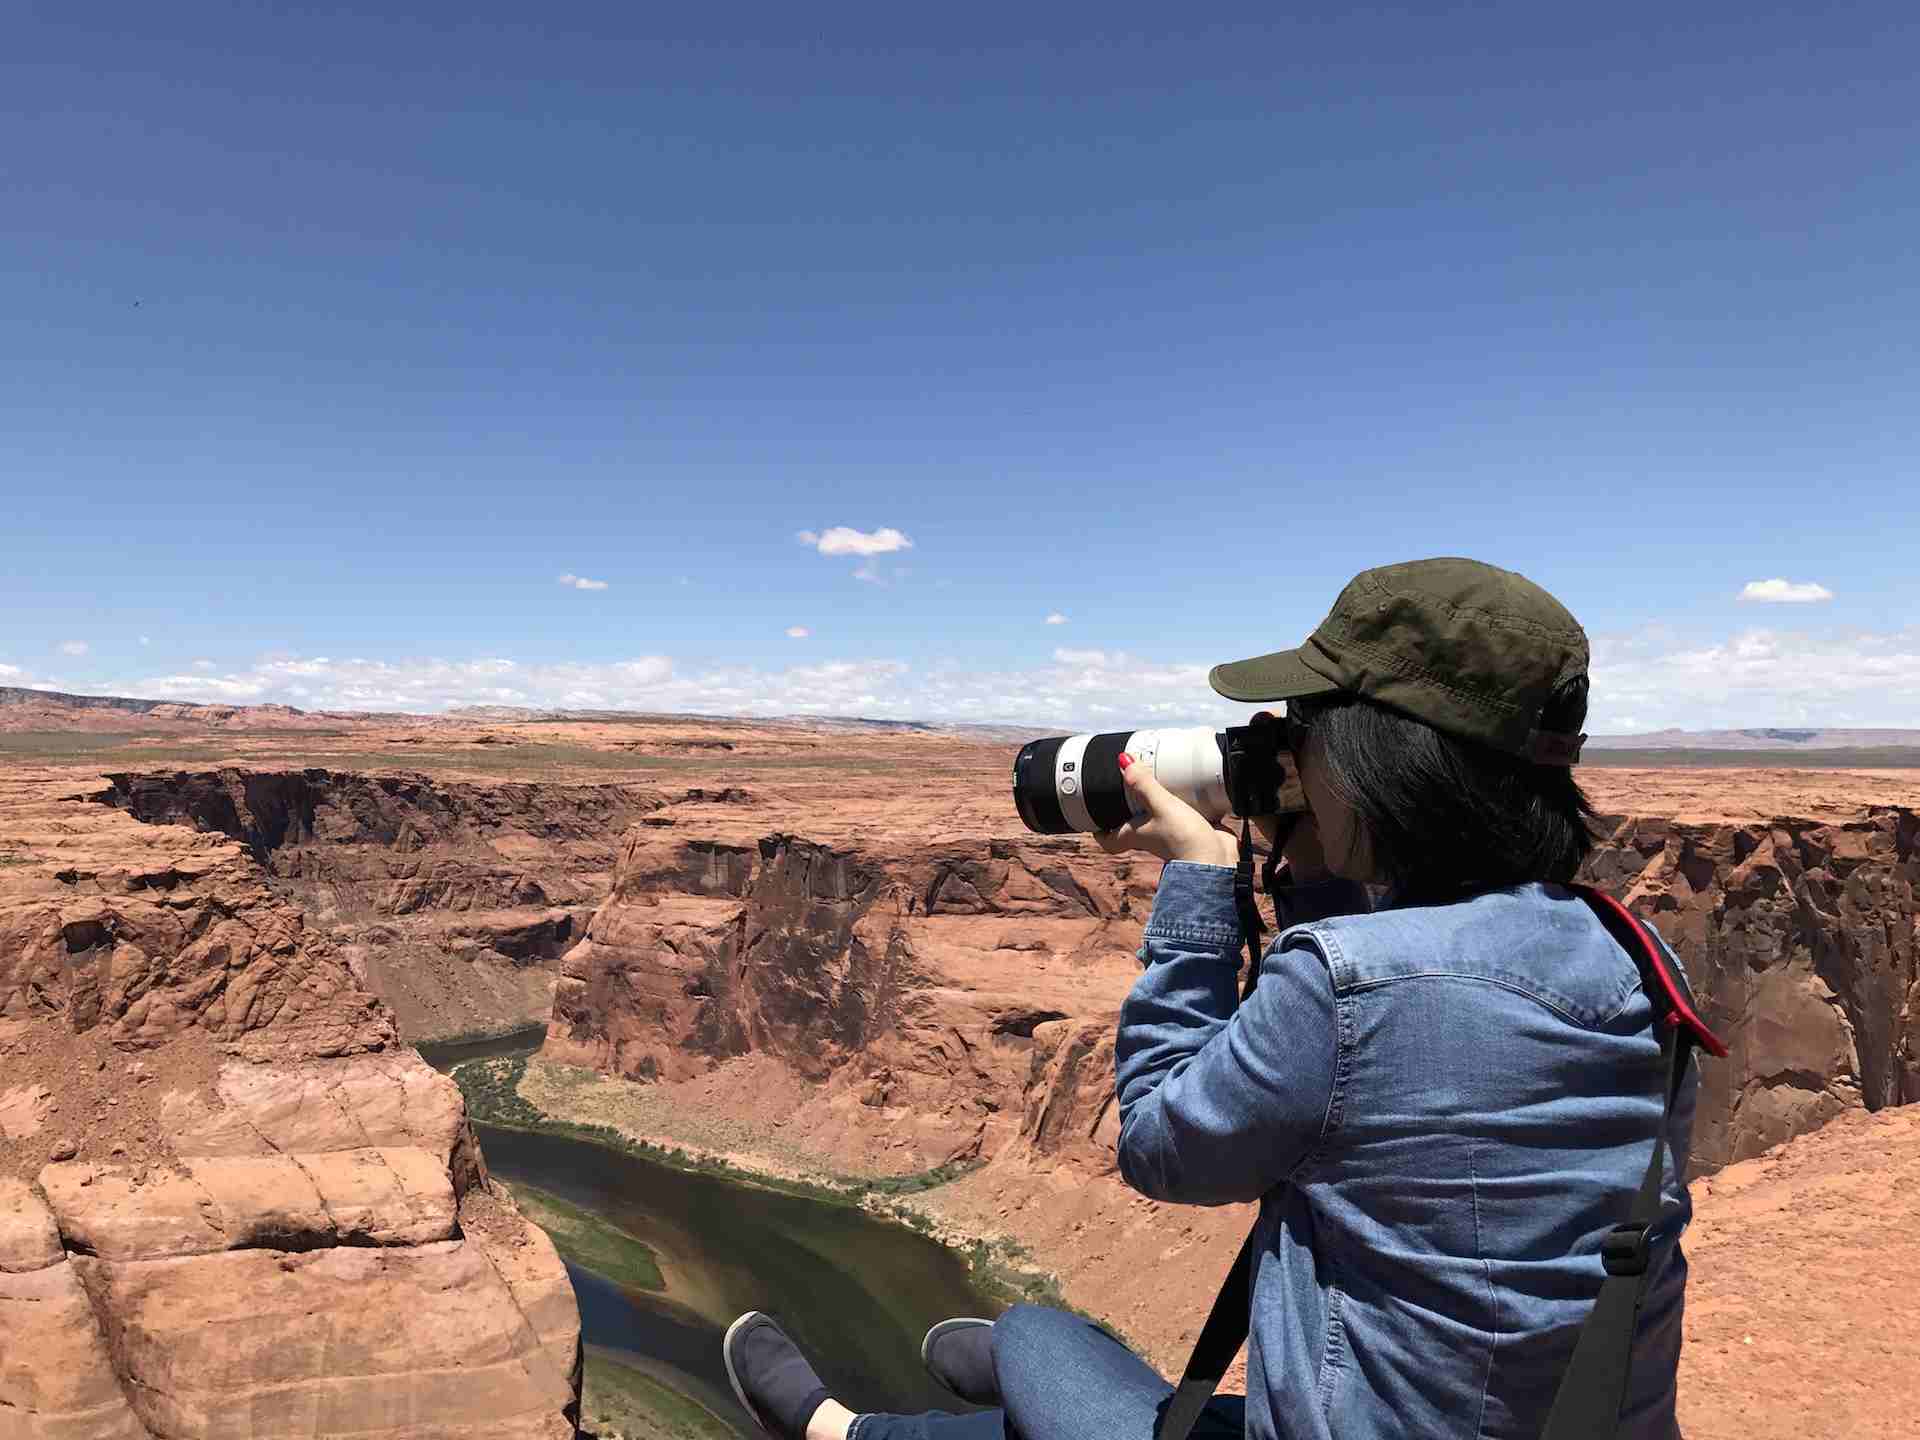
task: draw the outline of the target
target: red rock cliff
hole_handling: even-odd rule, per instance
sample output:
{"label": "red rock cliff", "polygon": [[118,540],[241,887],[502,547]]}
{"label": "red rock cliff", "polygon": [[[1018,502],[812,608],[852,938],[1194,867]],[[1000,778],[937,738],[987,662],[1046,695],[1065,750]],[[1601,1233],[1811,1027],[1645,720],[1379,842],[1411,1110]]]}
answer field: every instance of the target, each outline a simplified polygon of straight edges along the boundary
{"label": "red rock cliff", "polygon": [[[682,1080],[752,1051],[776,1057],[827,1096],[851,1094],[870,1110],[864,1125],[902,1128],[922,1162],[962,1153],[1042,1155],[1097,1172],[1111,1169],[1112,1022],[1128,986],[1157,863],[1104,857],[1079,840],[1034,837],[963,844],[846,841],[829,846],[784,833],[749,841],[684,835],[641,824],[623,841],[611,895],[562,964],[548,1049],[634,1079]],[[1610,819],[1586,874],[1656,924],[1684,958],[1710,1021],[1733,1041],[1732,1059],[1707,1067],[1695,1151],[1702,1170],[1756,1154],[1851,1107],[1879,1108],[1920,1099],[1920,989],[1916,989],[1915,812],[1870,806],[1852,820],[1706,824],[1628,815]]]}
{"label": "red rock cliff", "polygon": [[[335,944],[271,886],[252,846],[182,824],[146,824],[73,791],[69,779],[14,772],[0,786],[0,1111],[0,1410],[9,1436],[272,1434],[571,1436],[578,1404],[579,1322],[570,1287],[551,1244],[491,1190],[457,1090],[399,1043],[388,1015]],[[297,812],[249,810],[262,836]]]}
{"label": "red rock cliff", "polygon": [[1695,1149],[1699,1168],[1711,1169],[1762,1153],[1784,1139],[1811,1130],[1848,1108],[1878,1109],[1920,1100],[1920,962],[1917,958],[1915,888],[1920,881],[1920,815],[1898,806],[1870,806],[1856,819],[1835,824],[1785,818],[1759,824],[1685,824],[1647,818],[1619,817],[1587,867],[1590,878],[1654,922],[1683,957],[1707,1018],[1733,1049],[1729,1061],[1705,1065]]}

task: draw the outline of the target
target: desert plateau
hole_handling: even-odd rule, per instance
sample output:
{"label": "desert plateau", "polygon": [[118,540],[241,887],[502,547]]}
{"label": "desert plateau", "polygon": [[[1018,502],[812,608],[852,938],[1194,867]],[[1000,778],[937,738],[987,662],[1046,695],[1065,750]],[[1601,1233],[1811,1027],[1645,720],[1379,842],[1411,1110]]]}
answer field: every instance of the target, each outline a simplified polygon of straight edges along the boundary
{"label": "desert plateau", "polygon": [[[315,717],[182,707],[74,713],[42,698],[0,714],[0,1319],[6,1338],[0,1404],[9,1435],[506,1435],[730,1433],[726,1397],[666,1368],[581,1413],[582,1372],[639,1375],[588,1336],[563,1257],[592,1272],[591,1246],[638,1233],[491,1177],[481,1132],[522,1144],[544,1127],[667,1162],[667,1184],[785,1187],[939,1238],[985,1296],[1049,1295],[1112,1324],[1164,1369],[1177,1369],[1247,1221],[1241,1210],[1164,1207],[1127,1191],[1113,1164],[1112,1033],[1160,866],[1022,829],[1007,799],[1011,736],[898,725],[693,718]],[[1589,877],[1661,927],[1734,1054],[1704,1068],[1681,1417],[1693,1436],[1908,1435],[1917,1415],[1911,1344],[1920,1308],[1920,997],[1916,961],[1920,770],[1585,768],[1604,825]],[[698,1311],[701,1274],[676,1262],[671,1241],[654,1246],[668,1300]],[[476,1044],[458,1087],[414,1049]]]}

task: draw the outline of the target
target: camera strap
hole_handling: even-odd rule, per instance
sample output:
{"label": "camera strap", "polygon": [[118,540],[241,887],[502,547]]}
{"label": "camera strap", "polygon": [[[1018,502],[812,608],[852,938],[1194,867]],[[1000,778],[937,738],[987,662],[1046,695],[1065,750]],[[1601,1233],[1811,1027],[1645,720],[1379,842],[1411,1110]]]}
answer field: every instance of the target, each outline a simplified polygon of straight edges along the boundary
{"label": "camera strap", "polygon": [[[1248,966],[1242,989],[1242,1000],[1251,996],[1257,984],[1262,951],[1263,921],[1256,901],[1253,880],[1255,852],[1253,846],[1250,820],[1243,816],[1239,839],[1239,849],[1233,888],[1235,906],[1248,951]],[[1271,896],[1274,892],[1285,836],[1283,828],[1264,860],[1261,870],[1261,887]]]}
{"label": "camera strap", "polygon": [[[1723,1058],[1727,1048],[1699,1018],[1689,994],[1658,945],[1631,912],[1609,896],[1585,886],[1571,886],[1616,941],[1636,961],[1661,1034],[1662,1115],[1651,1156],[1625,1222],[1614,1226],[1602,1240],[1601,1257],[1605,1274],[1593,1309],[1583,1326],[1542,1435],[1542,1440],[1614,1440],[1628,1387],[1639,1314],[1649,1276],[1650,1236],[1660,1217],[1668,1132],[1693,1046]],[[1247,1235],[1209,1314],[1182,1377],[1160,1415],[1154,1440],[1185,1440],[1248,1336],[1257,1227]],[[1236,905],[1246,880],[1246,911],[1253,908],[1251,839],[1243,822]],[[1264,876],[1270,887],[1277,860],[1270,855]],[[1257,962],[1247,980],[1247,994],[1257,980]],[[1256,930],[1246,929],[1257,956]]]}
{"label": "camera strap", "polygon": [[1233,887],[1234,902],[1243,936],[1247,947],[1249,964],[1242,990],[1242,1000],[1250,996],[1256,983],[1263,930],[1262,918],[1255,899],[1253,884],[1254,858],[1250,820],[1243,817],[1240,831],[1238,856]]}

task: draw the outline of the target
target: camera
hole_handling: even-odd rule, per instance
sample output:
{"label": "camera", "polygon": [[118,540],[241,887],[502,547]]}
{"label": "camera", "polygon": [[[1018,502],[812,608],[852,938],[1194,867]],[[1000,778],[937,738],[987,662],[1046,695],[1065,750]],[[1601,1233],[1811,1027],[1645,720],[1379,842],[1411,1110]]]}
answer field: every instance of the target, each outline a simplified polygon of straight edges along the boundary
{"label": "camera", "polygon": [[1220,730],[1191,727],[1050,737],[1029,742],[1018,752],[1013,765],[1013,799],[1027,829],[1045,835],[1112,830],[1134,818],[1117,760],[1122,753],[1149,766],[1160,783],[1215,823],[1231,815],[1249,818],[1302,813],[1309,808],[1279,720],[1262,713],[1249,724]]}

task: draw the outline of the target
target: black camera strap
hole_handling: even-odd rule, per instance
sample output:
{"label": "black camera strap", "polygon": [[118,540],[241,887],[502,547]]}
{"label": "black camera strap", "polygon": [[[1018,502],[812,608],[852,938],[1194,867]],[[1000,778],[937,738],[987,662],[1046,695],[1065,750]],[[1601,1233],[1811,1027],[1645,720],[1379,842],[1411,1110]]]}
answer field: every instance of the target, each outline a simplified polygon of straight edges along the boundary
{"label": "black camera strap", "polygon": [[1263,926],[1253,889],[1254,853],[1251,836],[1251,821],[1243,817],[1241,827],[1233,890],[1234,900],[1239,922],[1248,951],[1249,965],[1242,989],[1242,1000],[1250,996],[1256,983]]}
{"label": "black camera strap", "polygon": [[[1605,1275],[1593,1310],[1585,1321],[1541,1440],[1614,1440],[1630,1378],[1633,1345],[1649,1271],[1649,1236],[1660,1215],[1667,1143],[1673,1109],[1695,1044],[1722,1058],[1727,1049],[1696,1014],[1687,990],[1666,962],[1665,954],[1632,914],[1610,897],[1583,885],[1573,887],[1613,937],[1635,959],[1662,1034],[1663,1111],[1652,1154],[1626,1221],[1614,1227],[1603,1240],[1601,1254]],[[1210,1312],[1182,1376],[1159,1419],[1154,1440],[1185,1440],[1248,1336],[1257,1227],[1245,1239]],[[1250,994],[1258,973],[1258,915],[1251,896],[1252,849],[1244,821],[1234,895],[1255,957],[1244,992]],[[1263,877],[1270,890],[1280,847],[1276,845]],[[1245,880],[1245,906],[1239,906]]]}
{"label": "black camera strap", "polygon": [[[1234,880],[1234,903],[1247,947],[1248,965],[1242,988],[1242,1000],[1250,997],[1258,981],[1264,923],[1256,901],[1253,880],[1255,851],[1252,842],[1251,821],[1243,816],[1239,840],[1239,851]],[[1261,868],[1261,887],[1271,896],[1274,892],[1286,831],[1283,825]]]}

